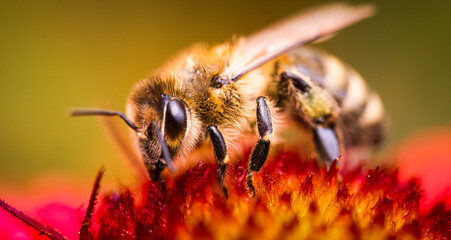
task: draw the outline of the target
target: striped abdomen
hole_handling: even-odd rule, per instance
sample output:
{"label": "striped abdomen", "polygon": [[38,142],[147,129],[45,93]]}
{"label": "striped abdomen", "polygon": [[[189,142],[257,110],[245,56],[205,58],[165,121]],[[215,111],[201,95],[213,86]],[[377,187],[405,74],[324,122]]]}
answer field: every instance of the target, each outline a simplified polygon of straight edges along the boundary
{"label": "striped abdomen", "polygon": [[303,47],[293,51],[281,58],[282,65],[292,64],[301,75],[307,76],[312,84],[316,85],[326,90],[336,102],[338,116],[336,120],[336,127],[342,131],[344,146],[370,145],[374,146],[379,144],[383,137],[383,131],[385,115],[383,106],[378,94],[371,90],[363,79],[355,70],[343,63],[335,57],[316,49]]}

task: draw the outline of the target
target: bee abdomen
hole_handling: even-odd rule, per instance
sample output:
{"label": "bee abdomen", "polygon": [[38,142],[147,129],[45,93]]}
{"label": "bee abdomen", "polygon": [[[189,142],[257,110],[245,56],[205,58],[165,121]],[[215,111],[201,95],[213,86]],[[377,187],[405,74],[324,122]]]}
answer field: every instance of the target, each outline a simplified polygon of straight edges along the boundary
{"label": "bee abdomen", "polygon": [[[326,77],[325,88],[331,88],[330,84],[335,87],[335,94],[333,93],[341,109],[340,110],[338,123],[343,130],[344,134],[344,141],[346,146],[370,145],[375,146],[381,143],[384,136],[385,114],[383,105],[377,93],[370,89],[360,74],[350,67],[343,64],[332,61],[326,61],[325,69]],[[341,65],[341,74],[337,74],[338,70],[327,71],[326,69],[337,68]],[[335,63],[335,67],[330,65]],[[336,75],[327,75],[334,73]]]}
{"label": "bee abdomen", "polygon": [[298,71],[307,76],[309,76],[311,80],[325,89],[334,97],[341,109],[342,113],[355,113],[359,116],[359,124],[366,125],[370,125],[382,120],[384,115],[382,103],[377,94],[368,87],[361,75],[351,68],[335,57],[323,51],[308,47],[298,49],[291,54],[291,58],[294,62]]}
{"label": "bee abdomen", "polygon": [[365,144],[377,145],[382,140],[385,116],[383,105],[377,93],[370,89],[360,74],[337,58],[323,51],[308,47],[303,47],[291,53],[289,59],[295,64],[298,71],[311,79],[311,81],[328,91],[336,101],[340,109],[338,123],[343,130],[345,137],[345,145],[350,146]]}
{"label": "bee abdomen", "polygon": [[[345,88],[343,88],[341,96],[334,95],[341,108],[340,115],[354,114],[356,117],[355,123],[362,127],[369,126],[381,123],[384,119],[384,110],[383,105],[377,93],[370,89],[360,74],[350,67],[345,66],[343,70],[345,74],[341,76],[343,79],[336,79],[336,81],[345,82]],[[331,76],[326,79],[335,79]]]}

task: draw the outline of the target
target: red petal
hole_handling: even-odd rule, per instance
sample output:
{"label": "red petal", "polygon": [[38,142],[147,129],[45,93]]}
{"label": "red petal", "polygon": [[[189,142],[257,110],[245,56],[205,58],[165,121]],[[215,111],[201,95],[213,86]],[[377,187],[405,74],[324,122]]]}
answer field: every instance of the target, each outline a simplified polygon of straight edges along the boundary
{"label": "red petal", "polygon": [[406,181],[412,177],[419,177],[424,191],[420,206],[428,208],[433,203],[442,199],[451,204],[451,127],[441,127],[443,128],[431,129],[415,134],[402,144],[396,152],[397,163],[400,169],[400,178]]}

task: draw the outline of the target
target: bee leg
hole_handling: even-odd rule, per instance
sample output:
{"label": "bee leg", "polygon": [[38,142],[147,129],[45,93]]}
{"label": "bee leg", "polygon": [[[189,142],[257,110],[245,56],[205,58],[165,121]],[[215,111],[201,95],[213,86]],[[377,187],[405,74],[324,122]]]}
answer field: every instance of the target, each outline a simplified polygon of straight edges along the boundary
{"label": "bee leg", "polygon": [[228,156],[227,155],[227,147],[223,137],[221,133],[215,125],[210,125],[207,129],[209,133],[211,140],[213,144],[215,158],[218,164],[218,182],[220,185],[226,199],[228,199],[228,193],[227,189],[224,184],[225,180],[225,175],[227,164],[229,160]]}
{"label": "bee leg", "polygon": [[339,157],[340,151],[339,138],[337,132],[331,127],[326,127],[318,126],[313,129],[313,135],[314,143],[318,156],[322,161],[326,163],[328,169],[332,161]]}
{"label": "bee leg", "polygon": [[[289,95],[291,91],[291,97],[284,99],[290,105],[286,105],[294,109],[295,117],[300,117],[301,121],[305,123],[312,130],[314,146],[315,146],[318,159],[325,163],[327,168],[329,168],[333,160],[339,157],[342,147],[343,142],[342,133],[335,126],[336,122],[331,120],[330,119],[331,114],[326,114],[316,119],[312,119],[308,117],[305,117],[305,113],[302,115],[303,111],[299,104],[293,104],[298,100],[293,96],[299,92],[302,94],[309,94],[313,88],[309,84],[296,74],[288,71],[283,71],[280,76],[281,80],[280,84],[283,91]],[[290,81],[294,89],[288,91]]]}
{"label": "bee leg", "polygon": [[249,191],[252,196],[255,196],[255,189],[252,182],[253,172],[258,172],[266,161],[269,150],[270,145],[270,141],[269,139],[273,131],[272,121],[269,109],[265,97],[259,97],[257,100],[257,120],[258,130],[260,137],[252,151],[250,159],[248,165],[248,172],[246,182]]}

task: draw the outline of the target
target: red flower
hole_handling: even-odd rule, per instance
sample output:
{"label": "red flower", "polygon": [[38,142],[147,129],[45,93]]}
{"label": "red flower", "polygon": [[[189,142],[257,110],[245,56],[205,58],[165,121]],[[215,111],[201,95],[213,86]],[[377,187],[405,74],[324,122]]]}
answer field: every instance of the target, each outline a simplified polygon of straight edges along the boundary
{"label": "red flower", "polygon": [[451,127],[442,127],[418,133],[412,136],[399,147],[396,153],[395,158],[400,170],[400,179],[405,180],[415,177],[418,177],[424,191],[421,201],[422,207],[428,208],[436,202],[442,200],[451,205],[451,176],[450,172],[451,168]]}
{"label": "red flower", "polygon": [[[406,143],[396,155],[400,160],[402,181],[398,177],[398,171],[379,167],[367,171],[361,168],[344,172],[339,170],[334,162],[328,171],[321,167],[314,161],[302,158],[299,153],[279,150],[268,161],[259,173],[254,175],[255,197],[250,197],[245,188],[246,165],[249,151],[237,162],[229,165],[227,173],[229,196],[227,201],[216,181],[216,164],[202,162],[177,177],[166,176],[165,184],[149,181],[132,189],[124,186],[120,192],[105,194],[96,205],[96,200],[101,174],[97,177],[85,217],[77,217],[68,213],[69,221],[62,220],[58,226],[56,222],[41,222],[47,225],[41,225],[0,200],[1,205],[18,218],[54,239],[59,239],[64,235],[76,239],[76,232],[66,233],[66,231],[80,231],[80,239],[219,239],[276,239],[285,238],[302,239],[306,238],[325,239],[419,239],[450,239],[451,217],[449,205],[439,202],[431,203],[428,208],[420,208],[420,199],[425,193],[418,181],[424,181],[422,177],[418,180],[413,180],[404,173],[417,164],[424,167],[422,158],[428,161],[428,166],[433,166],[433,162],[422,149],[434,150],[433,159],[449,159],[451,153],[440,146],[447,146],[449,137],[422,137],[428,143],[418,144]],[[27,228],[14,225],[4,236],[34,237]],[[49,212],[44,212],[44,217],[50,217]],[[445,182],[443,177],[436,185]],[[62,234],[56,233],[54,229],[60,230]],[[439,143],[432,144],[438,139]]]}

